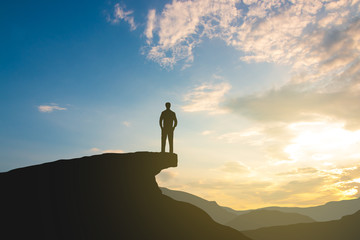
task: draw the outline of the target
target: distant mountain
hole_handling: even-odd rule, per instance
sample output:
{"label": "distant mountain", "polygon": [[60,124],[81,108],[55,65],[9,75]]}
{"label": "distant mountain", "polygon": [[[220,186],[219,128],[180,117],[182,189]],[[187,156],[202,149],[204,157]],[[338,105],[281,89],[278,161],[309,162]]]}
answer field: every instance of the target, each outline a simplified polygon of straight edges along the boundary
{"label": "distant mountain", "polygon": [[259,210],[247,211],[242,214],[237,211],[224,207],[220,206],[214,201],[208,201],[202,198],[196,196],[192,194],[181,191],[177,191],[164,188],[160,188],[162,193],[176,200],[190,203],[202,209],[206,212],[216,221],[224,225],[226,225],[236,229],[240,231],[247,230],[255,229],[269,226],[286,225],[298,223],[314,222],[314,220],[307,216],[295,213],[285,213],[280,211],[270,210]]}
{"label": "distant mountain", "polygon": [[314,220],[307,216],[295,213],[286,213],[278,211],[272,210],[256,210],[248,213],[237,216],[233,220],[229,221],[226,225],[230,226],[240,231],[257,229],[262,227],[275,226],[288,225],[292,224],[301,223],[315,222]]}
{"label": "distant mountain", "polygon": [[357,199],[337,201],[329,202],[324,205],[319,206],[302,208],[296,207],[267,207],[262,209],[271,210],[275,210],[285,212],[300,213],[298,214],[306,215],[317,221],[326,221],[337,220],[344,216],[352,214],[360,210],[360,198]]}
{"label": "distant mountain", "polygon": [[273,210],[288,213],[296,213],[307,216],[316,221],[328,221],[340,219],[343,216],[352,214],[360,210],[360,198],[356,199],[349,200],[335,201],[327,203],[323,205],[302,208],[298,207],[267,207],[258,209],[242,210],[235,210],[231,208],[227,207],[220,206],[215,202],[206,200],[197,196],[181,191],[176,191],[174,190],[161,188],[164,194],[173,198],[173,199],[190,203],[202,209],[208,213],[214,220],[222,224],[226,224],[231,220],[237,216],[244,214],[249,213],[256,210]]}
{"label": "distant mountain", "polygon": [[177,166],[177,154],[138,152],[123,154],[105,154],[68,160],[61,160],[49,163],[14,170],[4,173],[0,173],[1,239],[73,240],[158,239],[193,240],[211,239],[250,240],[245,235],[231,228],[217,223],[211,219],[209,215],[202,210],[188,203],[177,201],[162,194],[155,180],[155,175],[165,168]]}
{"label": "distant mountain", "polygon": [[340,220],[336,220],[325,222],[306,223],[284,226],[270,227],[249,231],[244,231],[243,233],[248,236],[255,240],[323,240],[360,240],[360,229],[359,225],[360,221],[360,210],[354,214],[342,217]]}
{"label": "distant mountain", "polygon": [[208,201],[202,198],[196,196],[192,194],[180,191],[171,190],[169,189],[160,187],[162,193],[176,200],[190,203],[200,208],[206,212],[217,222],[225,225],[231,220],[238,216],[237,214],[229,212],[229,211],[220,206],[214,201]]}

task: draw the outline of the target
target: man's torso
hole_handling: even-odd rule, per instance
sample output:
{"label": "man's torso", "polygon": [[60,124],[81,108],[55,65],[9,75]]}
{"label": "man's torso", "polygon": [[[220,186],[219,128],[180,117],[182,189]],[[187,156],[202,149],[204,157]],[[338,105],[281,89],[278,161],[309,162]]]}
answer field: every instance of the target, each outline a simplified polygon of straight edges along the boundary
{"label": "man's torso", "polygon": [[175,119],[175,113],[172,111],[168,109],[166,110],[161,113],[161,117],[163,120],[163,127],[166,129],[171,129],[173,127],[173,123]]}

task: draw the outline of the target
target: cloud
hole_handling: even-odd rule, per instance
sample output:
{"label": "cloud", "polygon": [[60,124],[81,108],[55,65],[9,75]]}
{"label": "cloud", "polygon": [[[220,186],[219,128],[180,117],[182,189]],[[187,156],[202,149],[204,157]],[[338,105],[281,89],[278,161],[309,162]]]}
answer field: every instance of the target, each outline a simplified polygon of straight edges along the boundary
{"label": "cloud", "polygon": [[[297,175],[300,180],[292,180],[284,183],[278,186],[276,191],[267,193],[263,197],[264,200],[275,200],[280,203],[284,202],[299,201],[303,201],[304,204],[313,202],[313,204],[320,199],[326,199],[327,196],[340,200],[359,197],[360,177],[360,165],[349,166],[327,169],[329,170],[321,170],[311,167],[299,168],[293,171],[286,173],[278,174],[281,176],[283,175],[288,178],[292,175]],[[280,199],[277,195],[280,191],[285,199]],[[304,180],[304,176],[306,176],[307,180]],[[296,196],[299,199],[295,200]],[[317,193],[315,194],[309,194],[311,193]]]}
{"label": "cloud", "polygon": [[187,184],[193,188],[209,189],[226,189],[232,191],[239,190],[244,191],[256,188],[261,189],[267,188],[268,187],[272,185],[272,183],[271,182],[263,181],[252,181],[244,180],[244,182],[238,182],[228,179],[222,178],[224,179],[216,179],[214,178],[210,179],[202,179],[190,182]]}
{"label": "cloud", "polygon": [[[240,209],[246,209],[278,205],[283,206],[311,206],[325,204],[326,202],[340,200],[355,198],[360,196],[359,190],[360,186],[360,165],[344,165],[341,167],[333,167],[326,169],[320,169],[309,166],[297,168],[287,172],[278,172],[279,169],[266,166],[265,170],[260,168],[252,168],[251,173],[252,177],[250,178],[245,174],[221,174],[216,177],[195,179],[189,179],[183,180],[184,184],[175,188],[183,191],[190,192],[209,200],[216,200],[220,205],[229,206]],[[239,166],[234,162],[228,162],[223,165],[231,170],[232,165]],[[239,172],[243,172],[243,167]]]}
{"label": "cloud", "polygon": [[176,172],[169,170],[165,170],[161,171],[156,177],[158,181],[162,184],[166,182],[168,182],[173,179],[178,175]]}
{"label": "cloud", "polygon": [[359,156],[357,151],[360,147],[360,130],[352,130],[345,128],[345,123],[334,121],[331,119],[323,119],[316,121],[310,121],[282,123],[257,123],[254,127],[237,132],[226,133],[218,136],[218,140],[225,141],[230,144],[240,144],[255,147],[264,154],[264,159],[271,165],[291,164],[292,166],[301,168],[310,163],[316,168],[323,168],[324,166],[335,165],[341,163],[354,163]]}
{"label": "cloud", "polygon": [[119,149],[106,149],[108,150],[103,150],[102,153],[125,153],[123,150]]}
{"label": "cloud", "polygon": [[210,135],[213,131],[210,130],[206,130],[201,133],[201,134],[205,136],[208,135]]}
{"label": "cloud", "polygon": [[335,192],[336,194],[342,198],[355,198],[360,197],[360,165],[356,165],[354,166],[348,166],[330,169],[331,170],[324,170],[320,173],[327,176],[332,180],[329,185],[325,187],[330,190]]}
{"label": "cloud", "polygon": [[191,112],[206,111],[213,114],[225,113],[227,110],[220,108],[220,104],[223,100],[226,93],[231,89],[231,84],[223,82],[218,84],[205,83],[195,88],[187,94],[185,95],[184,100],[188,103],[181,108],[186,112]]}
{"label": "cloud", "polygon": [[67,110],[67,108],[58,106],[58,105],[54,103],[50,105],[42,105],[38,106],[38,110],[41,112],[45,112],[48,113],[52,112],[56,110],[62,111],[63,110]]}
{"label": "cloud", "polygon": [[[239,14],[235,7],[235,1],[233,4],[229,4],[230,1],[210,1],[206,0],[188,1],[175,1],[170,4],[166,4],[163,10],[157,18],[155,34],[156,34],[159,40],[150,46],[147,57],[157,62],[164,67],[171,67],[179,61],[184,60],[187,64],[193,62],[193,48],[201,42],[201,37],[204,35],[209,35],[212,30],[213,32],[210,22],[215,21],[221,25],[226,25],[226,22],[233,18],[228,15]],[[147,38],[147,42],[150,43],[153,35],[148,33]],[[148,18],[148,26],[153,24],[153,18]],[[217,16],[219,12],[221,17]]]}
{"label": "cloud", "polygon": [[297,168],[297,169],[286,172],[282,172],[277,174],[278,175],[286,175],[284,176],[289,175],[300,175],[313,174],[318,172],[319,171],[315,168],[311,167],[305,167],[301,168]]}
{"label": "cloud", "polygon": [[249,128],[251,129],[247,129],[240,131],[232,132],[223,134],[219,136],[218,137],[219,140],[224,140],[229,143],[238,143],[240,142],[245,143],[245,142],[252,145],[259,145],[263,144],[263,138],[264,134],[262,132],[263,129],[253,128]]}
{"label": "cloud", "polygon": [[112,149],[102,150],[98,148],[95,147],[90,149],[91,152],[100,153],[126,153],[123,150],[119,149]]}
{"label": "cloud", "polygon": [[147,26],[145,31],[145,35],[147,39],[147,43],[150,44],[152,42],[154,27],[155,29],[156,17],[156,10],[154,9],[150,9],[152,10],[149,10],[147,18]]}
{"label": "cloud", "polygon": [[95,148],[91,148],[90,151],[93,152],[98,152],[102,151],[98,148],[94,147]]}
{"label": "cloud", "polygon": [[359,120],[360,114],[360,104],[354,104],[360,101],[360,91],[353,91],[351,85],[348,89],[335,92],[323,92],[317,89],[303,90],[296,85],[289,85],[282,88],[268,91],[259,95],[253,95],[241,97],[235,99],[229,100],[228,107],[234,111],[248,118],[262,122],[284,122],[307,121],[315,121],[319,119],[330,118],[338,121],[342,121],[346,122],[347,127],[353,129],[360,128]]}
{"label": "cloud", "polygon": [[287,129],[287,125],[282,123],[265,123],[267,124],[259,123],[253,123],[253,127],[242,129],[244,130],[231,132],[221,134],[216,138],[220,141],[236,145],[240,144],[244,146],[254,147],[258,150],[255,151],[261,151],[264,155],[264,160],[266,160],[271,164],[276,164],[289,163],[293,162],[288,153],[284,152],[284,149],[290,144],[292,139],[297,135]]}
{"label": "cloud", "polygon": [[121,19],[122,20],[126,22],[130,25],[130,30],[132,31],[136,29],[137,27],[134,20],[134,17],[132,16],[133,12],[132,10],[127,11],[126,12],[125,7],[120,6],[120,4],[118,3],[114,5],[114,9],[113,16],[108,16],[108,21],[114,24],[119,23]]}
{"label": "cloud", "polygon": [[[148,25],[146,32],[148,46],[147,57],[157,62],[162,66],[172,68],[177,62],[184,61],[186,66],[194,60],[193,49],[205,39],[217,38],[222,40],[228,45],[239,51],[242,60],[246,62],[269,62],[291,66],[294,76],[301,75],[301,81],[318,81],[331,78],[345,71],[358,60],[360,49],[360,21],[359,17],[360,1],[325,1],[317,0],[311,1],[299,0],[281,1],[283,0],[263,1],[217,0],[207,0],[179,1],[175,0],[163,7],[155,19],[154,10],[149,10]],[[153,36],[157,36],[157,41],[153,41]]]}
{"label": "cloud", "polygon": [[[360,173],[358,165],[357,167],[352,167],[334,168],[330,170],[320,170],[309,167],[299,168],[294,171],[278,175],[276,179],[279,184],[272,185],[271,188],[262,189],[262,191],[255,189],[247,193],[262,199],[260,200],[269,204],[267,205],[280,205],[292,203],[293,206],[302,206],[317,205],[325,203],[329,201],[340,200],[352,198],[359,196],[360,179],[359,177]],[[349,176],[347,180],[343,180],[344,176]]]}
{"label": "cloud", "polygon": [[123,121],[123,125],[127,126],[125,127],[130,127],[131,126],[131,122],[127,121]]}
{"label": "cloud", "polygon": [[241,163],[237,161],[232,161],[230,162],[226,162],[220,169],[220,170],[225,172],[230,173],[240,174],[249,173],[249,168],[247,167]]}

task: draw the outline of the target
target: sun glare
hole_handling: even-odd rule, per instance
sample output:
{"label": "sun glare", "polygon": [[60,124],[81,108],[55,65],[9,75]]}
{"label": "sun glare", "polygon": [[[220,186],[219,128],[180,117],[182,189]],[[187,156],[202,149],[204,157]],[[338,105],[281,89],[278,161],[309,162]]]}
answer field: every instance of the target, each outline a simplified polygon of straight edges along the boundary
{"label": "sun glare", "polygon": [[352,196],[358,193],[358,189],[359,188],[355,187],[344,191],[342,191],[342,194],[345,196]]}
{"label": "sun glare", "polygon": [[360,131],[351,131],[344,129],[344,123],[314,122],[301,122],[299,123],[291,124],[289,127],[290,131],[296,136],[291,141],[291,143],[284,148],[284,152],[288,154],[290,159],[297,161],[318,161],[320,162],[326,160],[326,162],[336,161],[338,159],[351,158],[358,153],[360,142]]}

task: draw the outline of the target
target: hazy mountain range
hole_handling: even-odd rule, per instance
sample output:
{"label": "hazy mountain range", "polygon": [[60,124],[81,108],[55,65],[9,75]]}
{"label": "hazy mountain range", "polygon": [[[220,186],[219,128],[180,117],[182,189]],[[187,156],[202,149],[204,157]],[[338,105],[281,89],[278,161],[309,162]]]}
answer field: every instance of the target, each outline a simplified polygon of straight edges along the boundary
{"label": "hazy mountain range", "polygon": [[267,226],[277,226],[293,224],[300,223],[305,223],[316,222],[312,218],[296,213],[285,213],[280,211],[270,210],[254,210],[236,217],[227,223],[225,224],[234,228],[240,231],[256,229],[261,228]]}
{"label": "hazy mountain range", "polygon": [[251,231],[242,232],[246,235],[250,237],[255,240],[323,240],[356,240],[360,239],[360,230],[359,226],[360,220],[360,210],[354,214],[342,217],[340,220],[336,220],[324,222],[306,223],[297,224],[285,226],[269,227]]}
{"label": "hazy mountain range", "polygon": [[204,199],[189,193],[181,191],[171,190],[166,188],[160,187],[162,193],[176,200],[190,203],[202,209],[206,212],[216,221],[222,224],[226,224],[227,223],[239,215],[234,212],[231,212],[224,208],[220,206],[214,201],[208,201]]}
{"label": "hazy mountain range", "polygon": [[186,192],[172,190],[161,187],[162,193],[180,201],[188,202],[204,210],[216,221],[222,224],[227,225],[239,230],[247,230],[271,226],[288,224],[305,223],[314,221],[327,221],[340,219],[343,216],[352,214],[360,210],[360,198],[356,199],[331,202],[319,206],[302,208],[296,207],[269,207],[258,209],[238,211],[230,208],[220,206],[215,202],[206,200]]}
{"label": "hazy mountain range", "polygon": [[289,212],[302,214],[310,217],[317,221],[327,221],[340,219],[341,217],[352,214],[360,210],[360,198],[349,200],[335,201],[329,202],[323,205],[318,206],[301,208],[299,207],[268,207],[263,209],[272,210],[276,210],[284,212]]}

